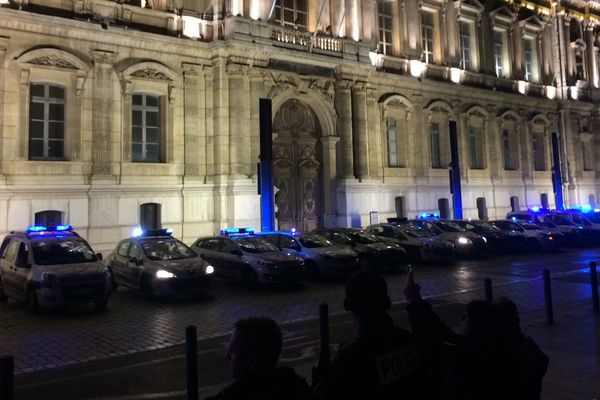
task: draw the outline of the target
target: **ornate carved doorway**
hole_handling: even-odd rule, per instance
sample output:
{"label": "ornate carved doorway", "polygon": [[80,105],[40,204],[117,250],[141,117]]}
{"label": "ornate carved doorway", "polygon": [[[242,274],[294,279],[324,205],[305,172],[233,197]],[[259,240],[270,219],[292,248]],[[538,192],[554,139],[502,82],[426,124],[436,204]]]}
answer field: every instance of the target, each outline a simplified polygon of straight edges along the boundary
{"label": "ornate carved doorway", "polygon": [[289,230],[293,228],[302,231],[309,231],[318,227],[322,210],[320,169],[321,163],[318,158],[317,139],[320,129],[315,116],[310,108],[298,100],[293,99],[284,103],[276,113],[273,124],[274,138],[274,182],[278,191],[275,196],[275,200],[277,208],[276,216],[279,230]]}

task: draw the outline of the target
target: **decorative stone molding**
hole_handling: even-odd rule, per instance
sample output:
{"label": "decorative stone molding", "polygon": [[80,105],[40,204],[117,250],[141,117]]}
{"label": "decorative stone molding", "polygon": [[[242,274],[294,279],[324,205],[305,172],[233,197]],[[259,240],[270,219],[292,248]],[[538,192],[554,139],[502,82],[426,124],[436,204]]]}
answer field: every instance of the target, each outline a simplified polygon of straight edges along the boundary
{"label": "decorative stone molding", "polygon": [[80,71],[86,73],[90,70],[91,66],[90,64],[78,57],[66,51],[54,48],[42,48],[29,51],[18,57],[16,61],[20,64],[21,68],[28,68],[33,65],[33,66],[63,69],[71,71]]}
{"label": "decorative stone molding", "polygon": [[127,80],[132,78],[146,80],[166,82],[179,82],[179,78],[176,73],[166,66],[157,62],[148,61],[146,62],[141,62],[130,66],[121,71],[120,75],[121,79]]}

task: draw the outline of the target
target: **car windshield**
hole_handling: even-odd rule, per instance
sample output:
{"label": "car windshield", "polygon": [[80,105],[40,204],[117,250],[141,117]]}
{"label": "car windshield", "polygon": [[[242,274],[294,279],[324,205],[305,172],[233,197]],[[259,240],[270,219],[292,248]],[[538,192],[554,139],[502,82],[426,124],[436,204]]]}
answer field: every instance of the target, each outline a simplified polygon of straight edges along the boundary
{"label": "car windshield", "polygon": [[140,239],[139,241],[146,256],[151,260],[173,260],[186,259],[196,257],[196,254],[185,244],[174,238],[148,238],[146,239]]}
{"label": "car windshield", "polygon": [[545,216],[545,217],[553,222],[558,225],[567,226],[573,225],[569,220],[569,219],[562,215],[554,214],[550,214]]}
{"label": "car windshield", "polygon": [[261,253],[268,252],[279,251],[279,248],[270,242],[266,240],[261,238],[252,237],[236,238],[235,241],[240,246],[242,250],[251,253]]}
{"label": "car windshield", "polygon": [[590,221],[584,216],[579,214],[571,214],[572,216],[572,220],[576,223],[581,225],[590,226],[592,225]]}
{"label": "car windshield", "polygon": [[37,265],[49,265],[70,264],[92,262],[97,261],[96,255],[87,243],[81,239],[72,237],[66,238],[58,238],[48,238],[41,240],[35,240],[31,242],[34,260]]}
{"label": "car windshield", "polygon": [[523,227],[511,221],[494,221],[493,224],[501,229],[508,230],[512,230],[520,232],[524,231]]}
{"label": "car windshield", "polygon": [[328,247],[333,246],[333,243],[327,239],[319,235],[313,234],[303,234],[298,236],[298,239],[302,245],[308,248],[313,248]]}
{"label": "car windshield", "polygon": [[464,229],[455,223],[454,222],[446,221],[437,221],[436,224],[439,228],[446,232],[464,232]]}
{"label": "car windshield", "polygon": [[371,234],[367,233],[363,231],[357,231],[359,230],[355,231],[348,231],[347,234],[355,241],[362,244],[369,244],[376,243],[380,241],[377,237]]}
{"label": "car windshield", "polygon": [[399,230],[408,235],[417,238],[427,237],[431,237],[431,235],[427,234],[428,233],[424,231],[417,228],[412,225],[404,225],[397,228],[399,229]]}
{"label": "car windshield", "polygon": [[527,223],[525,222],[520,225],[526,230],[541,230],[542,227],[539,225],[531,223]]}

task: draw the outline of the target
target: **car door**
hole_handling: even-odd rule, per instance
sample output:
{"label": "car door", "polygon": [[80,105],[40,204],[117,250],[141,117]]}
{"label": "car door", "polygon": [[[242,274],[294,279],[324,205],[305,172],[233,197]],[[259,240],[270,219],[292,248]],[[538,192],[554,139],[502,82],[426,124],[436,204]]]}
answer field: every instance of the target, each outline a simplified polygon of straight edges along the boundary
{"label": "car door", "polygon": [[212,238],[200,239],[191,247],[196,251],[198,255],[214,267],[216,275],[225,275],[227,274],[225,266],[226,261],[223,258],[222,253],[220,250],[221,242],[221,238]]}
{"label": "car door", "polygon": [[135,241],[132,241],[129,250],[129,256],[127,260],[127,266],[128,278],[131,283],[131,286],[139,288],[140,287],[141,277],[145,269],[144,262],[147,260],[142,251],[140,244]]}
{"label": "car door", "polygon": [[220,241],[219,252],[220,250],[223,263],[224,272],[227,276],[238,279],[242,271],[247,265],[242,258],[242,253],[238,245],[232,240],[228,238],[221,238]]}
{"label": "car door", "polygon": [[127,266],[129,258],[129,248],[131,243],[128,239],[120,243],[117,248],[113,259],[109,261],[109,265],[111,269],[115,279],[117,283],[126,285],[127,286],[132,286],[128,275],[129,274]]}
{"label": "car door", "polygon": [[18,268],[15,265],[21,242],[14,238],[8,239],[8,243],[3,246],[3,251],[1,255],[2,279],[3,287],[6,294],[11,297],[22,298],[23,295],[22,290],[19,286],[20,281]]}

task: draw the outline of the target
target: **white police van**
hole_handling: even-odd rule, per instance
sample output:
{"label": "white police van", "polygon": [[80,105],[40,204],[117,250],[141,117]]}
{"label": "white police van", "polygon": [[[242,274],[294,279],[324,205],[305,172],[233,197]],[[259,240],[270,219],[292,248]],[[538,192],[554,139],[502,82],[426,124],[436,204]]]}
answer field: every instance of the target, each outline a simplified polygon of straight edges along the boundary
{"label": "white police van", "polygon": [[112,288],[107,268],[101,263],[102,255],[94,252],[88,243],[67,225],[48,227],[38,225],[29,227],[25,232],[12,232],[5,237],[0,248],[0,301],[9,297],[26,302],[32,312],[37,312],[43,309],[79,304],[91,303],[98,309],[104,308],[108,301]]}

